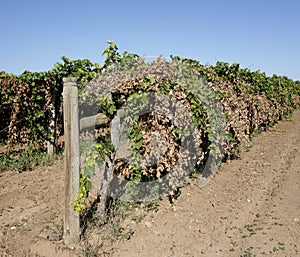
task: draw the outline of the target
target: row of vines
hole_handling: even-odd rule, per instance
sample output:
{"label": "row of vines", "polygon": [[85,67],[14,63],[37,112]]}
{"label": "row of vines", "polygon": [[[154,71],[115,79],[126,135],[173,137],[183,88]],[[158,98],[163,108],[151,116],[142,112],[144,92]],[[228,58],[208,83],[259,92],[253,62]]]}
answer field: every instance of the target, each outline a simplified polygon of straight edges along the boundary
{"label": "row of vines", "polygon": [[93,63],[88,60],[77,60],[73,61],[65,57],[62,57],[62,63],[57,63],[52,70],[45,72],[32,72],[26,71],[18,76],[4,72],[0,72],[0,103],[1,107],[0,112],[1,119],[0,128],[0,132],[1,140],[5,142],[8,148],[10,148],[17,144],[27,145],[40,150],[45,150],[45,142],[51,138],[50,131],[51,131],[49,122],[51,113],[51,108],[55,108],[55,125],[56,136],[62,135],[62,95],[63,83],[62,78],[71,76],[79,78],[80,83],[86,82],[96,76],[102,68],[98,65]]}
{"label": "row of vines", "polygon": [[20,75],[9,74],[4,71],[0,71],[0,115],[1,119],[0,126],[0,138],[1,142],[6,144],[8,149],[17,144],[21,144],[33,147],[40,150],[45,150],[45,142],[51,138],[50,132],[54,128],[50,129],[49,118],[51,115],[50,109],[54,107],[55,113],[55,124],[56,138],[63,134],[62,119],[62,102],[63,78],[70,77],[76,77],[80,86],[80,90],[82,90],[83,85],[95,78],[102,72],[115,63],[120,61],[130,54],[125,53],[121,56],[117,51],[118,49],[114,42],[108,41],[109,47],[103,50],[102,54],[107,56],[103,64],[94,63],[87,59],[81,60],[71,60],[63,55],[61,62],[57,62],[51,70],[44,72],[31,72],[26,70]]}
{"label": "row of vines", "polygon": [[[243,69],[237,64],[230,65],[227,63],[217,62],[215,66],[203,65],[195,60],[171,56],[171,61],[167,62],[160,58],[148,64],[143,58],[134,55],[125,54],[113,64],[113,68],[104,72],[86,86],[81,96],[82,104],[90,105],[89,110],[97,102],[98,108],[110,118],[112,123],[119,110],[126,105],[125,115],[118,117],[128,125],[126,146],[130,145],[129,149],[124,149],[119,143],[116,150],[110,141],[110,128],[102,128],[93,150],[89,149],[86,155],[89,160],[84,179],[88,181],[96,161],[96,152],[108,156],[114,153],[113,167],[111,172],[115,175],[111,182],[110,194],[132,200],[145,197],[156,198],[163,193],[172,194],[177,190],[178,185],[182,184],[182,179],[193,172],[202,172],[203,176],[208,176],[212,173],[205,174],[204,167],[209,158],[210,154],[214,155],[213,161],[224,160],[237,157],[241,146],[247,144],[255,134],[267,129],[278,121],[292,113],[300,105],[300,81],[295,82],[288,78],[277,76],[269,77],[259,71],[252,72],[248,69]],[[209,113],[212,108],[207,108],[214,96],[216,97],[225,116],[225,143],[220,137],[218,128],[212,126]],[[182,118],[181,122],[174,123],[169,113],[174,103],[167,100],[171,98],[182,105],[181,113],[189,112],[197,129],[197,135],[193,135],[187,126],[187,118]],[[187,79],[178,84],[174,79],[176,75],[170,66],[175,63],[179,65],[180,69],[192,70]],[[188,85],[194,83],[192,76],[203,78],[205,82],[199,84],[197,90],[202,92],[202,98],[195,95],[194,88]],[[193,151],[197,151],[196,156],[197,160],[193,163],[191,172],[191,163],[184,163],[186,159],[193,156]],[[206,81],[208,87],[214,92],[212,97],[205,87]],[[200,146],[198,151],[190,145]],[[162,179],[171,173],[166,182]],[[87,192],[89,188],[82,187],[82,191]],[[84,208],[82,204],[77,206],[79,210]],[[139,182],[148,182],[143,184],[139,188]],[[159,186],[153,181],[160,181]],[[185,153],[180,150],[185,147]],[[106,97],[109,90],[110,96]],[[187,158],[181,158],[184,154]],[[82,202],[80,197],[78,203]]]}
{"label": "row of vines", "polygon": [[[0,139],[9,149],[20,144],[31,147],[40,151],[46,149],[46,142],[52,138],[51,131],[55,131],[55,145],[59,136],[63,135],[62,98],[63,83],[62,79],[66,77],[78,77],[79,93],[82,105],[97,104],[98,110],[106,115],[112,120],[118,109],[128,101],[133,102],[142,102],[146,94],[154,93],[171,96],[181,102],[190,113],[197,126],[199,133],[196,137],[201,148],[201,152],[196,163],[196,168],[200,170],[214,143],[212,137],[213,133],[207,111],[202,107],[204,103],[195,98],[189,89],[161,75],[143,74],[141,69],[140,76],[134,79],[127,79],[116,73],[108,73],[115,67],[130,62],[130,70],[135,69],[138,74],[140,68],[148,65],[139,56],[125,52],[120,54],[117,47],[113,41],[108,41],[109,47],[101,53],[107,57],[102,65],[85,60],[71,60],[62,56],[62,63],[55,64],[52,70],[45,72],[32,72],[26,71],[18,76],[4,72],[0,72]],[[238,63],[230,64],[218,61],[215,65],[204,65],[197,61],[176,56],[171,56],[171,63],[175,62],[193,70],[197,75],[203,77],[216,95],[226,118],[226,142],[222,143],[225,150],[223,159],[233,158],[238,155],[239,146],[251,139],[254,134],[271,126],[284,117],[291,114],[300,105],[300,82],[291,80],[287,77],[274,75],[270,77],[263,72],[241,68]],[[160,178],[164,175],[171,172],[176,162],[176,156],[180,151],[181,139],[186,136],[182,126],[174,125],[170,119],[153,114],[149,114],[139,117],[134,113],[129,113],[132,117],[129,135],[135,153],[132,157],[142,159],[149,164],[155,161],[155,165],[134,165],[134,160],[129,164],[116,156],[113,169],[113,173],[130,181],[151,181]],[[94,148],[85,154],[93,161],[87,162],[84,184],[88,185],[87,180],[92,174],[91,170],[97,158],[96,151],[102,158],[115,150],[108,138],[109,126],[99,134]],[[168,64],[159,57],[151,67],[162,74],[168,70]],[[165,145],[154,151],[151,142],[151,137],[160,137],[164,135]],[[111,94],[109,98],[101,93],[101,85],[107,86],[107,80],[110,75],[113,87],[109,89]],[[169,151],[161,158],[156,155],[162,147],[166,147]],[[50,128],[51,109],[55,111],[55,119],[54,128]],[[103,85],[103,77],[107,78]],[[175,190],[171,185],[170,190]],[[86,192],[86,188],[81,189]]]}

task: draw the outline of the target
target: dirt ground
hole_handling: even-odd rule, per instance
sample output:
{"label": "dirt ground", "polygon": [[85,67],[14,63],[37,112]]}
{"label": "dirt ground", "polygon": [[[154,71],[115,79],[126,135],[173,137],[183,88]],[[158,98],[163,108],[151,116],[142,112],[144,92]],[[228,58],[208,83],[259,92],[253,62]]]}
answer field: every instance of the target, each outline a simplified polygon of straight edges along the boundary
{"label": "dirt ground", "polygon": [[[242,153],[240,158],[224,164],[208,185],[200,188],[198,179],[191,180],[190,185],[182,189],[179,197],[171,206],[167,199],[163,200],[158,211],[150,213],[140,221],[127,222],[126,227],[135,233],[128,239],[120,239],[112,243],[99,242],[102,246],[98,256],[122,257],[120,256],[143,257],[220,256],[300,256],[300,111],[296,111],[291,120],[281,122],[265,132],[255,137],[249,150]],[[58,161],[54,165],[47,167],[39,167],[29,172],[19,173],[8,171],[0,173],[0,256],[94,256],[82,253],[82,244],[69,248],[62,243],[63,226],[63,161]]]}

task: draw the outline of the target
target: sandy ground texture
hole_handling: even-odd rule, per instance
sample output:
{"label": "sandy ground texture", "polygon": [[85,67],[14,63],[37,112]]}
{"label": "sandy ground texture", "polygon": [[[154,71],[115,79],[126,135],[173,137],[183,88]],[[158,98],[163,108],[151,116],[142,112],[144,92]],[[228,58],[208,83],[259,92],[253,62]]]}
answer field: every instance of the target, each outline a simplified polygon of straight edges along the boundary
{"label": "sandy ground texture", "polygon": [[83,253],[83,244],[69,248],[62,242],[63,222],[63,162],[59,161],[50,167],[39,167],[29,172],[19,173],[8,171],[0,173],[0,256],[78,256],[143,257],[222,256],[300,256],[300,111],[296,111],[290,121],[283,121],[261,134],[256,136],[250,149],[242,153],[240,158],[224,164],[216,175],[205,187],[199,188],[197,179],[191,180],[189,185],[181,190],[181,194],[171,206],[166,198],[160,205],[158,211],[150,213],[138,222],[133,220],[123,225],[135,233],[128,239],[123,238],[114,242],[104,243],[99,240],[100,250],[92,256],[92,251]]}

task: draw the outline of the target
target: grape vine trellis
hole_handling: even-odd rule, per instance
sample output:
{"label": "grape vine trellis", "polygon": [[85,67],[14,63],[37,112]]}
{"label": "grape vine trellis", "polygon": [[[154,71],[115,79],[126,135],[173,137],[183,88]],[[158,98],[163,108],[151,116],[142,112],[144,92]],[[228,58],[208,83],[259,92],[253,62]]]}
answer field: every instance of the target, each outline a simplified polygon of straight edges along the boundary
{"label": "grape vine trellis", "polygon": [[[62,121],[62,78],[67,77],[77,77],[81,92],[85,83],[95,78],[100,74],[117,63],[121,63],[126,59],[138,57],[128,53],[118,54],[118,48],[113,41],[108,41],[109,47],[102,52],[108,56],[102,65],[85,60],[71,60],[66,57],[62,57],[62,63],[56,63],[51,71],[43,72],[32,72],[26,71],[18,76],[4,72],[0,72],[0,114],[1,118],[0,133],[1,140],[5,142],[9,148],[17,144],[31,145],[41,150],[45,149],[45,142],[51,138],[49,125],[50,106],[54,105],[56,118],[55,123],[56,138],[63,134]],[[253,112],[258,112],[254,120],[250,118],[247,125],[251,133],[264,123],[257,119],[258,116],[266,121],[266,125],[270,125],[277,120],[290,113],[298,107],[300,82],[291,80],[285,76],[274,75],[270,77],[259,71],[252,72],[248,69],[241,69],[238,64],[231,64],[218,62],[213,66],[205,66],[195,60],[178,57],[171,57],[175,60],[186,64],[192,67],[205,77],[219,95],[224,105],[226,115],[234,121],[234,114],[230,105],[241,100],[250,106]],[[241,138],[241,134],[236,136]]]}
{"label": "grape vine trellis", "polygon": [[[57,63],[52,70],[45,72],[31,72],[27,71],[19,76],[0,72],[0,113],[1,117],[0,130],[1,141],[5,141],[8,149],[14,145],[20,143],[44,151],[46,141],[52,137],[49,120],[51,106],[55,108],[55,138],[63,134],[62,119],[62,91],[63,87],[62,78],[67,77],[78,77],[81,111],[81,117],[88,116],[95,111],[106,115],[108,123],[113,121],[117,114],[124,118],[118,111],[122,106],[127,104],[130,108],[124,111],[131,111],[130,115],[133,119],[129,121],[128,138],[130,142],[130,149],[125,149],[127,154],[115,152],[114,145],[111,141],[109,125],[99,127],[93,137],[92,144],[86,148],[82,145],[86,159],[81,181],[79,196],[73,203],[77,211],[82,211],[86,206],[85,200],[91,187],[91,180],[96,162],[103,163],[108,156],[114,164],[111,171],[118,177],[131,182],[126,184],[129,189],[134,188],[135,183],[154,181],[172,172],[174,165],[174,158],[180,151],[181,139],[189,136],[190,131],[179,125],[174,124],[167,116],[160,113],[149,113],[140,117],[134,112],[134,108],[146,101],[149,95],[154,94],[160,96],[171,96],[182,102],[189,112],[198,129],[199,134],[195,136],[198,140],[201,149],[194,169],[201,172],[205,162],[212,151],[218,151],[215,132],[212,128],[209,119],[210,114],[205,106],[205,99],[200,100],[195,98],[184,85],[178,84],[168,77],[168,65],[160,57],[153,65],[155,72],[142,73],[150,65],[137,55],[127,53],[119,54],[118,48],[114,42],[108,41],[109,47],[102,52],[108,56],[102,65],[92,63],[88,60],[77,60],[73,61],[65,57],[62,58],[63,63]],[[291,80],[285,76],[276,76],[268,77],[265,73],[243,69],[236,63],[231,65],[227,63],[218,62],[214,65],[202,65],[197,60],[183,58],[176,56],[171,56],[171,62],[175,62],[194,71],[197,76],[205,78],[209,86],[217,97],[226,118],[224,126],[226,142],[222,142],[223,153],[219,157],[225,159],[237,157],[240,145],[247,143],[255,133],[264,130],[286,116],[291,114],[294,109],[299,107],[300,99],[300,82]],[[155,155],[151,141],[151,137],[159,137],[170,151],[161,158]],[[121,73],[116,74],[116,67],[121,67],[125,70],[139,74],[136,78],[128,78]],[[99,87],[103,81],[112,80],[113,88]],[[128,164],[123,158],[137,158]],[[152,163],[155,159],[156,165],[141,165],[141,163]],[[171,194],[176,188],[171,186],[167,188]],[[129,194],[135,194],[134,190],[128,190]],[[158,193],[154,187],[152,194]]]}
{"label": "grape vine trellis", "polygon": [[[239,64],[231,65],[219,62],[214,66],[205,66],[194,60],[171,56],[172,62],[176,62],[189,68],[207,79],[209,85],[216,94],[226,116],[226,143],[222,144],[224,156],[218,156],[224,159],[237,157],[240,144],[246,144],[255,133],[272,125],[284,116],[288,115],[299,106],[299,82],[294,82],[286,77],[269,77],[258,71],[252,72],[248,69],[240,69]],[[170,72],[167,65],[158,65],[163,62],[160,57],[152,66],[152,73],[146,67],[150,65],[136,55],[125,53],[121,57],[115,50],[110,53],[112,60],[108,69],[85,87],[82,96],[82,102],[89,103],[88,110],[95,103],[100,107],[101,112],[106,113],[112,121],[117,110],[127,102],[134,103],[130,110],[136,108],[137,102],[147,102],[147,94],[155,92],[155,93],[175,96],[186,103],[200,132],[198,136],[201,147],[201,152],[197,161],[196,170],[201,171],[208,156],[216,145],[214,135],[209,122],[207,110],[203,108],[205,101],[197,99],[182,86],[163,76]],[[178,141],[183,135],[184,131],[177,127],[164,117],[157,115],[148,115],[141,117],[132,115],[134,119],[130,120],[131,126],[128,136],[130,140],[129,144],[131,153],[126,148],[125,155],[119,157],[117,150],[112,171],[114,175],[131,182],[126,183],[126,187],[132,189],[136,183],[157,180],[171,171],[174,158],[179,148]],[[164,157],[153,166],[141,167],[140,163],[152,157],[149,144],[151,136],[155,130],[164,135],[171,141],[167,145],[173,155]],[[87,153],[87,159],[85,177],[88,181],[93,174],[92,170],[97,160],[97,152],[101,155],[104,162],[104,156],[116,150],[109,141],[109,129],[102,129],[103,134],[97,137],[97,142],[94,148]],[[120,72],[120,68],[136,76],[127,77],[125,72]],[[83,199],[78,199],[81,204],[79,210],[84,208]],[[134,190],[128,191],[132,194],[137,194]],[[164,130],[157,129],[163,124]],[[134,157],[128,162],[123,160]],[[169,193],[176,189],[171,187]],[[156,187],[154,194],[158,191]],[[117,49],[114,44],[113,48]]]}

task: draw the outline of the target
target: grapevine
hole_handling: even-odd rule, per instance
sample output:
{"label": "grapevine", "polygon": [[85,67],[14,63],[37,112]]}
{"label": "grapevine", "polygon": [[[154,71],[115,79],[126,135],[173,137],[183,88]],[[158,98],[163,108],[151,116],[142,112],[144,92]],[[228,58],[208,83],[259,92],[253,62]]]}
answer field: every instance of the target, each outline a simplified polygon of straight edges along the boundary
{"label": "grapevine", "polygon": [[[142,97],[154,93],[160,96],[171,96],[182,102],[189,111],[199,131],[199,143],[202,149],[195,168],[200,171],[209,154],[218,143],[209,120],[209,112],[205,107],[205,98],[199,101],[188,87],[176,83],[164,75],[171,72],[167,63],[160,57],[150,65],[137,55],[125,52],[120,55],[117,45],[112,41],[108,41],[109,46],[101,53],[107,57],[102,65],[86,60],[71,60],[66,57],[62,57],[62,62],[54,65],[53,69],[45,72],[32,72],[26,71],[18,76],[0,72],[0,113],[1,117],[0,130],[1,141],[5,141],[7,150],[18,144],[39,150],[45,150],[46,143],[51,137],[49,120],[51,107],[55,109],[55,139],[63,134],[62,103],[63,77],[77,77],[79,85],[80,105],[86,109],[93,108],[104,114],[112,121],[118,111],[124,104],[142,101]],[[293,112],[300,104],[300,82],[292,80],[285,76],[274,75],[270,77],[263,72],[244,69],[237,63],[231,64],[218,61],[215,65],[204,65],[196,60],[171,55],[171,63],[179,63],[188,69],[192,69],[199,76],[205,78],[209,86],[217,96],[226,118],[226,141],[224,145],[224,160],[238,157],[240,145],[246,145],[256,133],[266,129]],[[146,159],[154,156],[150,150],[150,136],[158,134],[165,135],[166,143],[173,155],[178,154],[180,139],[189,136],[182,126],[176,126],[163,116],[155,115],[149,115],[142,117],[134,117],[129,135],[136,160],[129,166],[120,159],[115,161],[116,165],[113,169],[114,174],[132,182],[157,180],[171,171],[174,156],[166,154],[163,158],[159,159],[157,166],[146,169],[134,164],[139,163],[142,158]],[[110,139],[110,129],[109,125],[98,130],[94,146],[86,149],[82,148],[86,159],[80,181],[80,191],[77,199],[72,203],[77,211],[83,211],[91,184],[95,163],[102,165],[106,158],[116,151]],[[129,78],[124,74],[114,73],[116,66],[132,71],[136,75]],[[107,81],[110,81],[114,88],[107,88]],[[103,93],[106,89],[110,91],[110,97]],[[87,115],[81,112],[81,117]]]}

